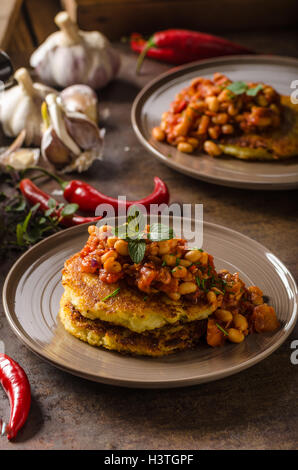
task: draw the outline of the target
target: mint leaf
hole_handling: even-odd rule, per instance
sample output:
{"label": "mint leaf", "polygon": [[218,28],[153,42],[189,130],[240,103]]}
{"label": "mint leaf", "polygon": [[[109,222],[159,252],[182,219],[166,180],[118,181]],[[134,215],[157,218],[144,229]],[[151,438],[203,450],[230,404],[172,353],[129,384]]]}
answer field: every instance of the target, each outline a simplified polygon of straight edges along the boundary
{"label": "mint leaf", "polygon": [[57,204],[55,200],[52,198],[51,197],[48,201],[48,207],[53,209],[55,208]]}
{"label": "mint leaf", "polygon": [[150,226],[150,231],[148,235],[149,240],[159,242],[157,241],[162,241],[171,239],[175,236],[174,235],[173,229],[163,224],[159,223],[155,223]]}
{"label": "mint leaf", "polygon": [[247,95],[250,96],[255,96],[257,95],[259,91],[263,89],[263,86],[260,84],[256,86],[256,87],[248,89],[246,92]]}
{"label": "mint leaf", "polygon": [[73,215],[77,210],[79,208],[78,204],[74,203],[70,204],[67,204],[63,209],[61,213],[62,216],[65,217]]}
{"label": "mint leaf", "polygon": [[226,87],[228,90],[233,92],[234,94],[239,95],[245,93],[248,89],[248,85],[245,83],[241,81],[236,81]]}
{"label": "mint leaf", "polygon": [[130,257],[134,263],[139,263],[143,260],[145,253],[146,248],[146,244],[144,240],[129,240],[128,243],[128,249]]}

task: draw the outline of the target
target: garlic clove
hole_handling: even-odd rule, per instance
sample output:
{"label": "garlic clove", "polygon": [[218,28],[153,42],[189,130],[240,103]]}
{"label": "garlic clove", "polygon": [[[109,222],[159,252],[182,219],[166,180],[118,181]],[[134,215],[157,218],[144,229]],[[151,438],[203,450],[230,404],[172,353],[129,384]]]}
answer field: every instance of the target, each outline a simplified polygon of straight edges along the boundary
{"label": "garlic clove", "polygon": [[98,120],[98,101],[97,96],[93,89],[86,85],[78,84],[67,87],[60,94],[61,101],[65,109],[70,112],[77,112],[85,114],[89,119],[93,121],[97,124]]}
{"label": "garlic clove", "polygon": [[64,119],[66,127],[68,133],[76,143],[82,150],[88,150],[102,143],[97,126],[91,121],[87,119],[82,115],[82,119],[78,113],[75,115],[65,115]]}
{"label": "garlic clove", "polygon": [[41,148],[43,157],[47,159],[55,168],[60,169],[71,163],[75,156],[71,151],[60,139],[54,129],[50,127],[44,132],[42,140]]}
{"label": "garlic clove", "polygon": [[8,165],[19,171],[35,165],[37,164],[40,156],[40,150],[32,148],[21,148],[22,144],[24,143],[26,134],[24,130],[23,130],[12,143],[9,147],[0,149],[0,167]]}

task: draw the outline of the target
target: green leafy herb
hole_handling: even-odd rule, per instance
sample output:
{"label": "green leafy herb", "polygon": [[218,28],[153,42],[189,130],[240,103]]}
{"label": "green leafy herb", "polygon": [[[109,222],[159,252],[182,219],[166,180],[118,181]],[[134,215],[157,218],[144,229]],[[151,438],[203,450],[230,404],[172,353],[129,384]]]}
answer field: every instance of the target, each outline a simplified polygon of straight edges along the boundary
{"label": "green leafy herb", "polygon": [[134,263],[140,263],[144,257],[146,248],[146,245],[145,240],[129,240],[128,243],[128,248],[129,254],[131,258]]}
{"label": "green leafy herb", "polygon": [[150,226],[150,231],[148,235],[148,237],[151,241],[155,242],[167,240],[171,239],[175,236],[174,235],[173,229],[163,224],[159,223],[155,223],[151,225]]}
{"label": "green leafy herb", "polygon": [[246,92],[247,95],[250,96],[255,96],[257,95],[259,91],[263,89],[263,86],[260,84],[256,86],[256,87],[248,89]]}
{"label": "green leafy herb", "polygon": [[166,266],[167,262],[166,264],[166,261],[163,261],[162,263],[162,267]]}
{"label": "green leafy herb", "polygon": [[103,302],[110,298],[115,296],[119,293],[120,289],[120,287],[118,288],[111,293],[106,296],[102,299],[100,300]]}
{"label": "green leafy herb", "polygon": [[147,301],[148,300],[148,296],[144,296],[143,301]]}
{"label": "green leafy herb", "polygon": [[79,208],[78,204],[74,203],[70,204],[68,204],[64,207],[63,208],[61,212],[61,215],[64,217],[70,216],[74,214],[78,209]]}
{"label": "green leafy herb", "polygon": [[227,336],[229,336],[227,332],[217,323],[216,324],[217,328],[223,333]]}
{"label": "green leafy herb", "polygon": [[236,95],[240,95],[245,93],[249,96],[256,96],[261,89],[264,87],[260,84],[253,88],[249,88],[247,84],[244,82],[240,81],[236,81],[231,84],[225,88],[232,92]]}
{"label": "green leafy herb", "polygon": [[200,280],[200,279],[197,275],[195,279],[196,279],[196,282],[199,288],[201,287]]}

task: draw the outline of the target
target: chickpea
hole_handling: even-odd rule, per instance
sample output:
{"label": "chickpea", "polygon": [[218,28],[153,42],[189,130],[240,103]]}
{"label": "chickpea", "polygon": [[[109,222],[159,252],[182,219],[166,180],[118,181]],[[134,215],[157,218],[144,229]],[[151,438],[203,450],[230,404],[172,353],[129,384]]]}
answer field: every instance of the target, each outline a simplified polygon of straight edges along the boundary
{"label": "chickpea", "polygon": [[169,293],[168,295],[171,299],[176,301],[180,299],[181,295],[181,294],[177,292],[172,292],[174,293]]}
{"label": "chickpea", "polygon": [[152,130],[152,136],[153,136],[155,140],[160,141],[164,141],[166,136],[165,137],[165,132],[159,127],[154,127]]}
{"label": "chickpea", "polygon": [[217,319],[226,323],[231,322],[233,318],[233,315],[227,310],[222,309],[218,309],[215,311],[215,315]]}
{"label": "chickpea", "polygon": [[223,134],[233,134],[234,130],[234,129],[233,125],[229,124],[226,124],[222,126],[222,130]]}
{"label": "chickpea", "polygon": [[187,269],[183,266],[178,265],[172,269],[172,274],[174,278],[184,278],[187,274]]}
{"label": "chickpea", "polygon": [[201,255],[200,263],[205,266],[206,265],[208,264],[208,253],[206,252],[202,252]]}
{"label": "chickpea", "polygon": [[122,269],[122,267],[120,263],[114,260],[116,259],[113,258],[108,258],[103,267],[104,267],[105,270],[110,273],[117,273],[121,271]]}
{"label": "chickpea", "polygon": [[212,117],[212,122],[216,124],[223,125],[227,123],[228,121],[228,115],[225,113],[220,113],[215,116]]}
{"label": "chickpea", "polygon": [[192,263],[195,263],[199,261],[201,257],[202,253],[198,250],[190,250],[192,251],[188,251],[184,256],[184,258]]}
{"label": "chickpea", "polygon": [[239,330],[234,328],[229,328],[227,332],[228,332],[228,338],[231,342],[236,343],[241,343],[244,339],[244,334],[240,331]]}
{"label": "chickpea", "polygon": [[216,96],[210,96],[206,97],[206,100],[205,100],[210,111],[215,112],[217,112],[219,108],[219,102]]}
{"label": "chickpea", "polygon": [[189,293],[194,293],[197,289],[197,285],[193,282],[182,282],[179,287],[179,293],[182,295],[191,294]]}
{"label": "chickpea", "polygon": [[248,329],[248,324],[247,320],[244,316],[240,314],[236,314],[233,319],[233,323],[236,329],[239,329],[240,331],[244,331]]}
{"label": "chickpea", "polygon": [[177,148],[180,152],[187,153],[192,153],[193,151],[193,147],[190,143],[184,142],[180,142],[177,147]]}
{"label": "chickpea", "polygon": [[215,142],[209,141],[208,140],[204,142],[204,149],[206,152],[207,153],[212,156],[217,156],[221,155],[222,152],[219,146],[214,143]]}
{"label": "chickpea", "polygon": [[158,243],[159,250],[159,254],[161,255],[168,254],[170,251],[170,244],[168,240],[166,240]]}
{"label": "chickpea", "polygon": [[114,247],[119,254],[123,256],[127,256],[129,254],[128,249],[128,244],[125,240],[119,239],[121,240],[117,240],[114,246]]}
{"label": "chickpea", "polygon": [[103,264],[104,263],[110,258],[116,259],[117,257],[117,252],[114,250],[110,250],[105,253],[105,254],[101,256],[101,260]]}
{"label": "chickpea", "polygon": [[113,248],[117,240],[117,237],[109,237],[107,240],[107,245],[109,248]]}

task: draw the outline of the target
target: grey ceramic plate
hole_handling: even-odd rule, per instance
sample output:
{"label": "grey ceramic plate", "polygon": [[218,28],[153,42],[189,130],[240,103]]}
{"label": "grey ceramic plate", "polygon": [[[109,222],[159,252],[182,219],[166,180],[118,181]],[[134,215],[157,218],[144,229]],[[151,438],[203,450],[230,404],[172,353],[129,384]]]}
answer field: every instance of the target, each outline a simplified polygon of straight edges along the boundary
{"label": "grey ceramic plate", "polygon": [[87,238],[87,226],[80,226],[60,232],[41,242],[23,255],[14,265],[8,275],[3,290],[3,302],[6,315],[11,327],[21,341],[34,352],[61,369],[94,381],[124,386],[149,388],[186,386],[214,380],[236,373],[251,366],[260,361],[277,349],[290,333],[297,319],[297,289],[291,274],[278,258],[261,245],[239,233],[218,225],[204,223],[204,248],[214,256],[216,268],[226,268],[232,272],[239,271],[242,278],[248,285],[256,284],[269,296],[271,304],[275,307],[282,325],[280,330],[271,334],[255,334],[250,336],[241,345],[227,344],[221,348],[210,348],[203,342],[196,349],[157,359],[141,357],[131,357],[93,347],[80,341],[65,331],[57,316],[60,298],[63,291],[61,284],[61,271],[65,260],[84,245]]}
{"label": "grey ceramic plate", "polygon": [[285,162],[257,162],[237,160],[227,156],[218,158],[212,158],[205,154],[198,153],[191,155],[179,152],[176,148],[164,143],[157,142],[151,136],[152,128],[159,125],[162,113],[168,109],[176,94],[188,85],[193,78],[200,76],[211,78],[216,71],[223,73],[233,80],[258,81],[270,84],[281,94],[290,95],[293,90],[290,86],[293,80],[297,80],[298,72],[298,60],[294,59],[275,56],[233,56],[201,61],[177,68],[161,75],[147,85],[138,95],[133,104],[131,116],[134,130],[141,143],[155,156],[169,166],[181,172],[196,178],[220,185],[250,189],[289,189],[298,187],[298,158],[290,159]]}

